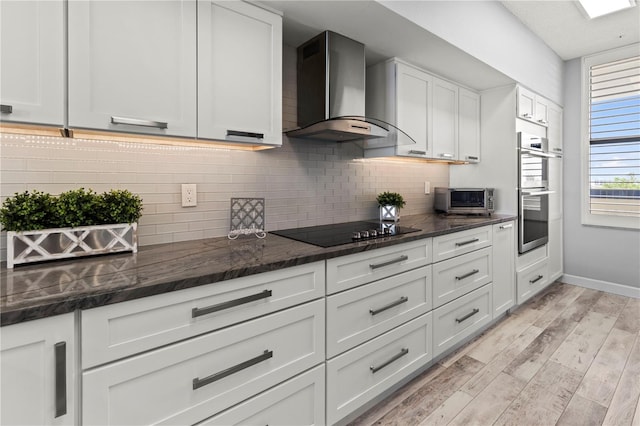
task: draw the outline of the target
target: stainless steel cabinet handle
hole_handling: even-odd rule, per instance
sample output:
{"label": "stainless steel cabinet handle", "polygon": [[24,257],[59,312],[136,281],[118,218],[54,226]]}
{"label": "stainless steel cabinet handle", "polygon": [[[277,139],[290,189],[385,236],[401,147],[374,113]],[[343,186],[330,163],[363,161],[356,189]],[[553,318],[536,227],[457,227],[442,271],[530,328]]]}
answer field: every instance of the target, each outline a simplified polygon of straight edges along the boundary
{"label": "stainless steel cabinet handle", "polygon": [[472,311],[461,318],[457,318],[455,319],[457,323],[460,323],[464,321],[473,316],[479,312],[479,310],[478,308],[474,308]]}
{"label": "stainless steel cabinet handle", "polygon": [[538,275],[537,277],[532,280],[528,281],[531,283],[529,284],[533,284],[537,282],[543,278],[543,275]]}
{"label": "stainless steel cabinet handle", "polygon": [[407,302],[409,297],[403,296],[398,300],[396,301],[377,309],[370,309],[369,311],[371,315],[376,315],[389,309]]}
{"label": "stainless steel cabinet handle", "polygon": [[264,139],[264,134],[262,133],[258,133],[242,131],[232,130],[227,130],[227,136],[233,136],[246,137],[260,139]]}
{"label": "stainless steel cabinet handle", "polygon": [[543,119],[538,120],[539,123],[545,125],[549,124],[548,123],[548,121]]}
{"label": "stainless steel cabinet handle", "polygon": [[12,105],[2,104],[0,106],[0,113],[12,114],[13,109]]}
{"label": "stainless steel cabinet handle", "polygon": [[533,118],[533,117],[531,113],[525,113],[524,115],[523,113],[523,117],[529,119]]}
{"label": "stainless steel cabinet handle", "polygon": [[272,290],[264,290],[262,292],[218,304],[203,308],[192,308],[192,318],[209,314],[215,312],[227,309],[244,304],[254,301],[270,297],[272,294]]}
{"label": "stainless steel cabinet handle", "polygon": [[455,246],[458,247],[470,244],[476,242],[477,242],[480,240],[477,238],[463,242],[459,242],[455,243]]}
{"label": "stainless steel cabinet handle", "polygon": [[196,378],[193,379],[193,390],[197,389],[222,379],[228,376],[273,357],[273,351],[266,350],[260,355],[229,368],[209,376],[202,379]]}
{"label": "stainless steel cabinet handle", "polygon": [[407,348],[403,348],[400,353],[383,363],[378,366],[370,366],[371,373],[375,373],[385,367],[409,353],[409,349]]}
{"label": "stainless steel cabinet handle", "polygon": [[138,126],[158,128],[161,129],[168,129],[168,123],[164,122],[125,117],[111,116],[111,124],[125,124]]}
{"label": "stainless steel cabinet handle", "polygon": [[371,264],[369,265],[371,269],[375,269],[390,265],[404,261],[408,260],[408,256],[406,255],[402,255],[397,258],[389,261],[376,264]]}
{"label": "stainless steel cabinet handle", "polygon": [[465,159],[470,160],[478,160],[478,157],[476,156],[466,156]]}
{"label": "stainless steel cabinet handle", "polygon": [[426,151],[416,150],[411,150],[410,149],[409,154],[421,155],[425,155],[427,154]]}
{"label": "stainless steel cabinet handle", "polygon": [[552,149],[554,150],[552,151],[561,152],[563,151],[562,148],[559,148],[556,147]]}
{"label": "stainless steel cabinet handle", "polygon": [[506,225],[502,225],[498,228],[503,229],[509,229],[513,227],[513,224],[508,224]]}
{"label": "stainless steel cabinet handle", "polygon": [[458,280],[462,280],[464,279],[480,272],[478,269],[473,269],[472,271],[461,276],[455,276],[455,279]]}
{"label": "stainless steel cabinet handle", "polygon": [[55,419],[66,414],[67,414],[67,400],[66,393],[67,395],[66,382],[66,342],[59,342],[54,345],[55,379]]}
{"label": "stainless steel cabinet handle", "polygon": [[453,154],[447,153],[443,153],[439,154],[440,157],[447,158],[453,158],[454,156]]}

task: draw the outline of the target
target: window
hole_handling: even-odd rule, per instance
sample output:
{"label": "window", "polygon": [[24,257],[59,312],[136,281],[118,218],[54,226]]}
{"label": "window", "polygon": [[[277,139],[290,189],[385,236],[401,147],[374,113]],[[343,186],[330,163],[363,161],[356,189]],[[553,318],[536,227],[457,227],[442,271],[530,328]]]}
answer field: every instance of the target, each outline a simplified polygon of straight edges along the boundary
{"label": "window", "polygon": [[586,185],[583,194],[583,223],[593,225],[640,228],[640,46],[634,45],[628,47],[585,58],[583,70],[585,74],[585,125],[583,130],[585,135],[586,157],[584,172]]}

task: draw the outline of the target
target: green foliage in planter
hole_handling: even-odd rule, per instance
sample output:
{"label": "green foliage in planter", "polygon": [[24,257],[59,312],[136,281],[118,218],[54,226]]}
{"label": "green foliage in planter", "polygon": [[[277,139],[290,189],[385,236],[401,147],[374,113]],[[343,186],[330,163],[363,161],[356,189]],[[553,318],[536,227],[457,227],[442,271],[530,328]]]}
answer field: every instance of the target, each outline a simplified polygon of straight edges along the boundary
{"label": "green foliage in planter", "polygon": [[23,193],[15,193],[13,197],[8,197],[3,203],[0,213],[0,222],[5,230],[10,231],[25,231],[36,230],[54,227],[55,225],[51,219],[54,218],[55,198],[46,193],[35,191],[32,192],[26,191]]}
{"label": "green foliage in planter", "polygon": [[103,223],[134,223],[140,218],[142,210],[142,199],[137,195],[133,194],[127,190],[111,190],[100,195],[98,200],[99,208],[99,220]]}
{"label": "green foliage in planter", "polygon": [[143,206],[141,198],[126,190],[112,190],[99,195],[91,189],[80,188],[61,193],[58,198],[38,191],[19,193],[5,200],[0,211],[0,222],[5,230],[18,232],[63,227],[72,227],[135,222],[140,218]]}
{"label": "green foliage in planter", "polygon": [[399,193],[391,192],[385,192],[378,194],[376,199],[379,205],[391,205],[400,208],[405,207],[406,203],[403,198]]}
{"label": "green foliage in planter", "polygon": [[68,227],[87,226],[99,224],[98,215],[98,211],[99,205],[98,200],[98,196],[92,189],[86,190],[80,187],[79,189],[67,191],[60,194],[57,198],[55,205],[55,215],[57,227]]}

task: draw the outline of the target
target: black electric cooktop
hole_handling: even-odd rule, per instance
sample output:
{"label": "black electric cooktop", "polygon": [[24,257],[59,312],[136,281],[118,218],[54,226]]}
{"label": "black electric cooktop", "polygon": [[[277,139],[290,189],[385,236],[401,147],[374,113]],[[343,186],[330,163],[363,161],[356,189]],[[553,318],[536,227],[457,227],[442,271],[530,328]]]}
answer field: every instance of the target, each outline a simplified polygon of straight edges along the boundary
{"label": "black electric cooktop", "polygon": [[326,248],[351,243],[363,241],[372,241],[378,239],[384,239],[403,234],[420,231],[419,229],[400,226],[396,223],[392,222],[360,221],[356,222],[351,222],[289,229],[272,231],[270,233],[306,243]]}

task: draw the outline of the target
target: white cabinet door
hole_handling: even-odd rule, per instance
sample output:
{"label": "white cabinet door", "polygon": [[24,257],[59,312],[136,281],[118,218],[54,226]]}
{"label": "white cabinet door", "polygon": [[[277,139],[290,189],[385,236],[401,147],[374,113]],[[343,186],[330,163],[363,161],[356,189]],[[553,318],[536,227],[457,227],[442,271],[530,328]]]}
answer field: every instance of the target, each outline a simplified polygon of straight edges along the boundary
{"label": "white cabinet door", "polygon": [[75,403],[74,374],[75,364],[74,315],[71,313],[62,315],[0,327],[0,374],[1,380],[0,399],[0,425],[71,425],[75,423]]}
{"label": "white cabinet door", "polygon": [[396,63],[396,126],[410,136],[417,144],[398,146],[397,151],[398,155],[405,155],[423,157],[432,157],[431,142],[431,111],[433,80],[431,76],[419,70],[401,63]]}
{"label": "white cabinet door", "polygon": [[458,86],[444,80],[434,78],[433,101],[433,148],[432,153],[433,157],[446,160],[454,160],[458,158],[457,144],[458,138]]}
{"label": "white cabinet door", "polygon": [[534,118],[537,123],[545,126],[549,124],[548,116],[549,102],[544,98],[540,96],[536,96],[535,101]]}
{"label": "white cabinet door", "polygon": [[517,87],[517,117],[529,120],[533,120],[535,116],[534,116],[536,97],[535,93],[526,89],[522,87]]}
{"label": "white cabinet door", "polygon": [[62,1],[7,1],[3,0],[0,4],[0,98],[1,109],[0,118],[3,122],[21,122],[62,126],[64,122],[64,10]]}
{"label": "white cabinet door", "polygon": [[549,239],[547,247],[548,247],[548,257],[549,277],[551,283],[563,275],[563,227],[562,218],[549,220]]}
{"label": "white cabinet door", "polygon": [[198,138],[278,145],[282,142],[282,16],[244,2],[216,2],[208,0],[200,0],[198,4]]}
{"label": "white cabinet door", "polygon": [[563,109],[557,105],[550,104],[548,108],[548,126],[547,135],[549,142],[549,150],[556,154],[562,154],[563,150]]}
{"label": "white cabinet door", "polygon": [[196,137],[196,5],[194,0],[152,1],[72,1],[68,2],[69,60],[69,127],[187,137]]}
{"label": "white cabinet door", "polygon": [[463,88],[459,88],[459,110],[458,155],[458,159],[462,161],[471,162],[475,163],[480,161],[480,95]]}
{"label": "white cabinet door", "polygon": [[516,244],[515,235],[515,229],[516,225],[513,221],[493,225],[493,317],[495,318],[509,309],[515,304],[516,279],[515,270]]}

